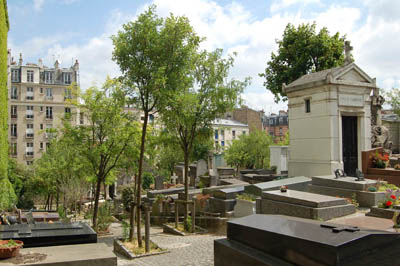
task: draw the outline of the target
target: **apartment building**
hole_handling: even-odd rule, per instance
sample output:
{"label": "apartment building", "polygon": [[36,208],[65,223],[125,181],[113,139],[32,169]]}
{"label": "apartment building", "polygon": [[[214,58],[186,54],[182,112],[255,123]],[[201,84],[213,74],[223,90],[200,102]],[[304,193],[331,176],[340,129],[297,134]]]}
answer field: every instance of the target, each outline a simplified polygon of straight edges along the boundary
{"label": "apartment building", "polygon": [[75,124],[84,118],[77,116],[76,108],[68,104],[68,100],[74,97],[69,86],[79,83],[79,64],[77,60],[71,68],[61,68],[58,60],[54,62],[54,67],[50,68],[43,65],[42,60],[39,60],[38,64],[26,63],[24,66],[21,53],[18,64],[12,60],[10,67],[11,75],[11,83],[8,95],[9,121],[9,134],[10,155],[15,158],[20,162],[28,165],[32,164],[35,159],[39,158],[48,146],[52,136],[49,132],[51,128],[57,128],[61,126],[64,118],[70,119],[72,124]]}
{"label": "apartment building", "polygon": [[257,130],[263,130],[263,126],[262,119],[264,115],[264,111],[257,111],[250,108],[244,105],[239,108],[237,108],[230,112],[227,112],[224,116],[225,119],[228,119],[237,121],[242,123],[248,125],[250,133],[251,132]]}
{"label": "apartment building", "polygon": [[248,125],[234,120],[226,119],[217,119],[212,123],[212,127],[214,131],[214,147],[217,148],[221,147],[222,148],[229,147],[233,140],[237,139],[240,135],[244,135],[249,134],[249,129]]}
{"label": "apartment building", "polygon": [[288,112],[281,110],[278,114],[272,113],[271,115],[263,117],[263,126],[266,133],[269,134],[273,139],[274,137],[274,142],[277,143],[284,140],[286,132],[287,132],[289,128],[288,121]]}

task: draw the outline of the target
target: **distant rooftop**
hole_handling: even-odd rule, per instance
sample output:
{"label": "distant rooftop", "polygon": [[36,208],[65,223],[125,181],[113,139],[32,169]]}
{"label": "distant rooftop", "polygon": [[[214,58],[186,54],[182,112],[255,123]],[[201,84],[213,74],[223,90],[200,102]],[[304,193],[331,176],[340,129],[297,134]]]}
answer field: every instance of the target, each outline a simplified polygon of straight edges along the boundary
{"label": "distant rooftop", "polygon": [[234,120],[226,119],[217,119],[211,124],[216,125],[229,126],[233,126],[248,127],[248,125]]}

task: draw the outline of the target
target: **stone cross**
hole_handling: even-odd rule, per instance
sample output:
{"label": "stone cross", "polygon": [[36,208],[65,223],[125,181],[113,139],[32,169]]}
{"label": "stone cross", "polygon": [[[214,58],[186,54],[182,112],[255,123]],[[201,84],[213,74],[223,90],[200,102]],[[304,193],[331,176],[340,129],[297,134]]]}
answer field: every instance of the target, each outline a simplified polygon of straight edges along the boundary
{"label": "stone cross", "polygon": [[361,231],[359,230],[361,229],[356,226],[347,226],[339,227],[332,225],[325,224],[321,224],[320,227],[325,228],[332,229],[332,232],[335,233],[339,233],[344,231],[351,232],[356,232]]}
{"label": "stone cross", "polygon": [[345,48],[344,46],[345,52],[345,65],[347,65],[351,63],[352,63],[351,52],[353,49],[354,48],[350,45],[350,41],[345,41]]}
{"label": "stone cross", "polygon": [[176,185],[176,182],[178,178],[178,176],[174,175],[172,176],[171,177],[172,184]]}

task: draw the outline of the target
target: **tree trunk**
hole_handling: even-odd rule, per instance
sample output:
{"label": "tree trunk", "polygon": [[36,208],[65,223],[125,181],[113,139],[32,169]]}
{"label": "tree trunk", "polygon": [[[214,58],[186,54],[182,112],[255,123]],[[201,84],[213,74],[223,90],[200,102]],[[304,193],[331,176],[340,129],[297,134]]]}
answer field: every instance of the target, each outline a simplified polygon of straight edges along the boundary
{"label": "tree trunk", "polygon": [[184,173],[185,191],[185,200],[186,202],[184,206],[185,206],[184,221],[184,226],[185,230],[189,230],[187,220],[189,216],[188,217],[189,210],[189,206],[187,203],[189,200],[189,182],[188,178],[189,160],[189,153],[187,149],[184,152]]}
{"label": "tree trunk", "polygon": [[138,247],[142,247],[141,226],[141,195],[142,174],[143,168],[143,163],[145,148],[145,143],[147,127],[148,119],[148,113],[146,110],[144,113],[144,119],[143,123],[142,132],[141,144],[139,161],[138,174],[137,179],[138,177],[137,186],[137,202],[136,200],[137,206],[137,235]]}
{"label": "tree trunk", "polygon": [[[136,206],[135,205],[135,197],[133,197],[133,201],[131,205],[130,216],[130,228],[129,237],[129,241],[132,242],[134,237],[134,233],[135,217]],[[136,194],[137,188],[137,178],[135,175],[134,182],[134,188],[133,190]]]}
{"label": "tree trunk", "polygon": [[59,206],[59,190],[60,189],[56,188],[56,210],[58,210]]}
{"label": "tree trunk", "polygon": [[48,207],[49,206],[50,194],[48,194],[47,197],[46,202],[44,208],[44,210],[49,210]]}
{"label": "tree trunk", "polygon": [[95,200],[93,212],[93,226],[94,230],[97,230],[97,215],[98,211],[99,201],[101,186],[101,178],[97,177],[97,182],[95,196]]}
{"label": "tree trunk", "polygon": [[50,197],[49,210],[50,212],[52,210],[53,200],[53,194],[51,194]]}

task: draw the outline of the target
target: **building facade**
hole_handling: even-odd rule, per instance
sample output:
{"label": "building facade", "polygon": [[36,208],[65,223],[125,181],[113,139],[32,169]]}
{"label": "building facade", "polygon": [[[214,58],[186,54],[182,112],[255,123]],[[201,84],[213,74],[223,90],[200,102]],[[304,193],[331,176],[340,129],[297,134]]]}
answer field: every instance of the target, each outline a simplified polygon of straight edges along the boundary
{"label": "building facade", "polygon": [[62,124],[63,119],[69,119],[72,125],[79,123],[83,123],[83,118],[77,113],[77,109],[68,103],[74,96],[70,87],[79,83],[79,64],[77,60],[74,65],[69,68],[61,68],[58,61],[56,61],[53,68],[45,67],[40,59],[38,64],[28,63],[24,65],[21,53],[18,63],[12,61],[10,66],[11,76],[11,84],[8,95],[9,121],[9,128],[8,137],[10,148],[10,155],[15,158],[20,162],[28,165],[32,164],[35,159],[39,158],[49,145],[52,135],[51,128],[59,128]]}
{"label": "building facade", "polygon": [[242,123],[248,125],[249,131],[251,132],[255,130],[263,130],[263,126],[262,119],[264,116],[264,112],[262,111],[257,111],[250,108],[246,106],[243,106],[240,108],[235,109],[231,112],[226,113],[224,118],[227,119],[237,121]]}
{"label": "building facade", "polygon": [[288,116],[288,112],[282,110],[277,114],[273,113],[269,116],[265,116],[263,120],[263,127],[266,133],[271,136],[274,140],[275,143],[277,143],[284,140],[286,134],[289,128],[289,124],[288,123],[289,119]]}

